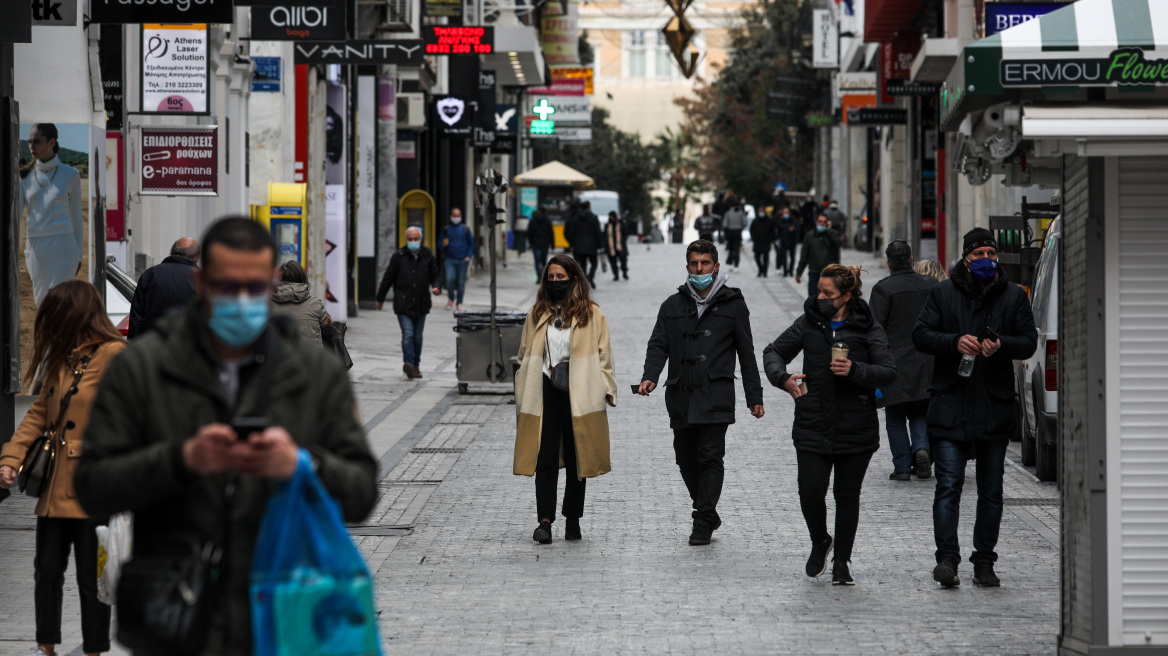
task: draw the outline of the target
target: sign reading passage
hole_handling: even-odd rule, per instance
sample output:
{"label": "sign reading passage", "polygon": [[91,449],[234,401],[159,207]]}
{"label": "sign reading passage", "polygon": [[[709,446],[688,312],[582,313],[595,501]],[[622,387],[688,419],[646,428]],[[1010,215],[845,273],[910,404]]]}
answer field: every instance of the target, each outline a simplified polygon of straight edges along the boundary
{"label": "sign reading passage", "polygon": [[431,55],[481,55],[493,53],[494,35],[494,27],[470,26],[422,26],[425,44],[425,53]]}
{"label": "sign reading passage", "polygon": [[205,24],[181,25],[147,24],[142,26],[141,50],[142,54],[141,109],[142,113],[208,114],[209,75],[207,30]]}
{"label": "sign reading passage", "polygon": [[216,196],[218,184],[218,159],[217,126],[180,127],[142,126],[139,169],[140,173],[140,194],[145,195],[179,195]]}
{"label": "sign reading passage", "polygon": [[95,23],[134,24],[143,23],[233,23],[233,0],[90,0],[90,22]]}

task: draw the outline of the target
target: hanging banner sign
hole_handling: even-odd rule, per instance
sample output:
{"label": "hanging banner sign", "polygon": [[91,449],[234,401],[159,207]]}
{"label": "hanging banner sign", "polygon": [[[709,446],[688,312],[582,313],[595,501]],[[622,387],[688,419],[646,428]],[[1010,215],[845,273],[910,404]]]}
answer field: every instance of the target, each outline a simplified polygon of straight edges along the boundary
{"label": "hanging banner sign", "polygon": [[590,124],[592,111],[591,97],[549,96],[532,97],[530,100],[531,104],[527,115],[539,115],[542,120],[552,120],[558,124],[571,123]]}
{"label": "hanging banner sign", "polygon": [[123,30],[119,29],[103,30],[100,38],[98,58],[103,90],[103,102],[106,114],[106,130],[121,130],[123,126],[124,112],[123,77]]}
{"label": "hanging banner sign", "polygon": [[435,120],[432,124],[438,127],[439,137],[447,139],[466,140],[472,137],[472,118],[473,110],[465,100],[456,96],[434,96]]}
{"label": "hanging banner sign", "polygon": [[147,23],[224,23],[228,24],[233,22],[233,0],[90,0],[90,22],[95,23],[131,24]]}
{"label": "hanging banner sign", "polygon": [[105,179],[108,190],[105,197],[106,227],[106,241],[122,241],[125,237],[125,212],[124,201],[126,197],[125,188],[125,169],[123,159],[123,134],[119,131],[106,131]]}
{"label": "hanging banner sign", "polygon": [[341,40],[345,39],[346,11],[346,2],[342,0],[312,0],[311,4],[301,4],[294,2],[283,5],[255,7],[251,10],[252,24],[251,36],[253,40],[289,40],[293,41],[308,40]]}
{"label": "hanging banner sign", "polygon": [[840,73],[836,75],[838,92],[841,96],[854,94],[865,95],[875,94],[877,89],[877,81],[875,72],[861,72],[857,73]]}
{"label": "hanging banner sign", "polygon": [[813,13],[813,67],[833,69],[839,67],[839,36],[838,25],[832,17],[833,11],[826,9],[815,9]]}
{"label": "hanging banner sign", "polygon": [[561,79],[559,80],[554,80],[552,84],[547,86],[529,87],[525,90],[529,96],[543,96],[547,95],[556,96],[585,96],[586,86],[585,80],[581,79]]}
{"label": "hanging banner sign", "polygon": [[176,127],[143,125],[140,129],[139,187],[141,195],[157,195],[218,196],[218,159],[217,126]]}
{"label": "hanging banner sign", "polygon": [[593,95],[594,68],[588,67],[552,67],[551,72],[553,86],[557,83],[566,80],[572,80],[579,79],[584,81],[585,86],[584,95]]}
{"label": "hanging banner sign", "polygon": [[848,109],[846,123],[851,126],[860,125],[903,125],[907,123],[907,110],[902,109],[862,108]]}
{"label": "hanging banner sign", "polygon": [[1066,6],[1066,3],[986,2],[984,9],[984,32],[987,37],[1019,24],[1026,22]]}
{"label": "hanging banner sign", "polygon": [[422,26],[426,55],[480,55],[491,54],[494,50],[494,26]]}
{"label": "hanging banner sign", "polygon": [[423,16],[435,17],[462,18],[462,4],[461,0],[423,0],[422,5]]}
{"label": "hanging banner sign", "polygon": [[77,6],[78,0],[32,0],[32,25],[47,26],[75,26],[77,22]]}
{"label": "hanging banner sign", "polygon": [[575,0],[559,0],[559,2],[548,2],[540,13],[540,27],[539,32],[541,46],[546,63],[550,66],[578,66],[580,62],[578,48],[580,34],[579,29],[579,3]]}
{"label": "hanging banner sign", "polygon": [[423,43],[419,40],[367,40],[329,41],[298,43],[294,45],[294,63],[298,65],[303,64],[329,64],[344,65],[389,64],[405,66],[421,66],[424,62]]}
{"label": "hanging banner sign", "polygon": [[208,114],[210,80],[207,29],[205,24],[180,25],[166,24],[144,24],[141,33],[141,113],[178,114]]}

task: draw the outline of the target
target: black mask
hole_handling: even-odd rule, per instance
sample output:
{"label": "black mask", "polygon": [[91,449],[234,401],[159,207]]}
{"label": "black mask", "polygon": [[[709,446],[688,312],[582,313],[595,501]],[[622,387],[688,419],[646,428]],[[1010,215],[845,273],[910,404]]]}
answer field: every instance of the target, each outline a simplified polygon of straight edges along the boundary
{"label": "black mask", "polygon": [[551,300],[558,303],[566,297],[571,288],[572,283],[571,280],[555,280],[546,282],[547,289]]}
{"label": "black mask", "polygon": [[834,299],[817,299],[817,307],[820,313],[825,317],[831,319],[835,315],[838,310],[834,303]]}

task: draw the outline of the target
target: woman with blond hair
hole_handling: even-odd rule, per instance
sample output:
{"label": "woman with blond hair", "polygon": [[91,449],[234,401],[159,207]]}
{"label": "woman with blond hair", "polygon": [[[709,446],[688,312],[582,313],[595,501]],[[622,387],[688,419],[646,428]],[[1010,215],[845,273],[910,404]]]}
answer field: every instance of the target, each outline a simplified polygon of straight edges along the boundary
{"label": "woman with blond hair", "polygon": [[917,262],[913,267],[916,273],[933,277],[940,281],[945,281],[948,277],[943,267],[935,260],[925,259]]}
{"label": "woman with blond hair", "polygon": [[[850,572],[850,560],[859,518],[860,491],[872,454],[879,448],[880,432],[875,390],[896,381],[895,361],[886,335],[862,297],[861,268],[831,264],[821,270],[817,296],[806,300],[803,314],[771,344],[764,349],[764,367],[771,384],[788,392],[795,401],[795,416],[792,436],[797,456],[800,503],[813,546],[804,573],[815,578],[827,571],[827,555],[834,549],[832,585],[855,585]],[[827,532],[825,497],[834,469],[835,539]],[[786,367],[803,351],[803,373],[789,373]]]}
{"label": "woman with blond hair", "polygon": [[541,544],[551,543],[560,466],[566,469],[566,485],[561,514],[566,518],[565,540],[581,540],[580,518],[583,514],[587,479],[610,472],[609,431],[606,407],[615,407],[616,391],[615,374],[607,321],[596,302],[590,298],[590,281],[574,258],[558,254],[547,263],[534,306],[525,323],[518,358],[521,367],[516,375],[517,429],[514,459],[514,475],[535,476],[538,525],[532,539]]}

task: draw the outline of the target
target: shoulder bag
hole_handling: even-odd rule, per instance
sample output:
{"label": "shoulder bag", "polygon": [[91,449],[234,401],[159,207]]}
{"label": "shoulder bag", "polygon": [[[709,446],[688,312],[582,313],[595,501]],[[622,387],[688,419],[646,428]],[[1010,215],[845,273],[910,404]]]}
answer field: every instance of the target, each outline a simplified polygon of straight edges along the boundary
{"label": "shoulder bag", "polygon": [[60,400],[58,415],[52,426],[34,440],[27,452],[18,473],[17,480],[20,490],[29,496],[38,497],[45,492],[53,474],[58,443],[63,444],[68,426],[64,421],[71,398],[77,393],[79,384],[95,353],[82,357],[73,371],[74,375],[73,383]]}
{"label": "shoulder bag", "polygon": [[347,331],[347,324],[342,328],[335,324],[329,324],[321,328],[322,340],[326,348],[336,353],[340,358],[345,366],[346,370],[351,369],[353,362],[344,341],[344,336]]}
{"label": "shoulder bag", "polygon": [[565,392],[569,392],[569,383],[570,375],[569,362],[565,362],[555,365],[551,364],[550,346],[545,335],[545,351],[547,358],[550,371],[550,379],[554,387],[559,390]]}

